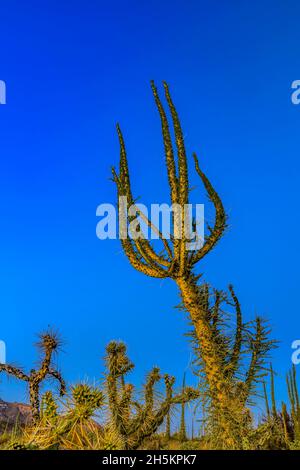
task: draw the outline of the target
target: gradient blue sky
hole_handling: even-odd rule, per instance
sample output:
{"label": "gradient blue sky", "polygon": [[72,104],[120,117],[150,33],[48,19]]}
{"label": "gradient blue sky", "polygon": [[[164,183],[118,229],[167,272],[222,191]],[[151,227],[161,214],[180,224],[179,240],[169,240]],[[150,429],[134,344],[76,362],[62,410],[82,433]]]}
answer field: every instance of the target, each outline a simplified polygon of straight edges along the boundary
{"label": "gradient blue sky", "polygon": [[[281,379],[291,364],[291,341],[300,338],[298,301],[299,283],[299,195],[300,107],[291,104],[291,82],[300,78],[300,5],[298,1],[152,1],[11,1],[1,3],[1,47],[0,78],[7,82],[7,105],[0,107],[1,168],[0,173],[1,226],[0,233],[1,254],[0,339],[6,340],[8,361],[30,366],[35,359],[34,334],[48,325],[58,327],[66,341],[60,363],[67,379],[72,382],[88,377],[92,380],[101,376],[104,347],[111,338],[123,339],[136,366],[132,380],[140,384],[145,372],[154,364],[181,378],[189,360],[189,347],[183,333],[187,328],[183,314],[173,308],[179,301],[173,282],[147,278],[131,268],[117,241],[99,241],[95,236],[97,204],[116,201],[115,189],[110,180],[110,167],[118,161],[118,145],[114,124],[120,121],[126,140],[135,193],[147,203],[169,201],[158,115],[154,105],[149,84],[150,79],[168,81],[182,120],[189,156],[194,149],[201,157],[201,164],[222,196],[229,215],[230,227],[224,239],[199,267],[206,280],[223,289],[230,281],[236,287],[246,319],[258,313],[272,320],[274,336],[282,342],[274,355],[274,365]],[[1,378],[0,397],[9,400],[25,400],[24,386]],[[278,399],[284,396],[284,380],[278,380]],[[203,193],[199,192],[199,202],[204,202]]]}

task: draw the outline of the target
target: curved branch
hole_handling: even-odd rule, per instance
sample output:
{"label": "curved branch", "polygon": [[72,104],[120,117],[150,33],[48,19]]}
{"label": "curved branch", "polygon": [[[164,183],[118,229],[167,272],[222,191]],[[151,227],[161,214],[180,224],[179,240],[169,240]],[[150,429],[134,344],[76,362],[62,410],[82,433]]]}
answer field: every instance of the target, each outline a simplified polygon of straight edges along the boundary
{"label": "curved branch", "polygon": [[3,372],[7,373],[5,374],[11,375],[20,380],[27,381],[29,381],[29,377],[20,369],[16,367],[8,365],[9,364],[0,364],[0,373]]}
{"label": "curved branch", "polygon": [[229,363],[229,369],[228,374],[231,378],[235,373],[238,367],[241,352],[242,342],[242,314],[240,304],[237,297],[235,293],[232,285],[229,285],[229,290],[235,306],[236,314],[236,327],[235,340],[233,348]]}
{"label": "curved branch", "polygon": [[206,239],[204,244],[202,248],[195,253],[192,258],[191,263],[194,264],[204,257],[216,244],[221,238],[226,228],[226,221],[227,217],[221,200],[218,194],[214,189],[212,185],[206,176],[202,171],[199,166],[197,155],[194,153],[193,155],[195,163],[195,168],[204,185],[207,192],[209,198],[214,205],[216,213],[214,227],[211,231],[210,235]]}
{"label": "curved branch", "polygon": [[60,395],[61,397],[65,395],[66,393],[66,384],[61,374],[58,370],[50,369],[49,370],[48,375],[49,375],[56,379],[60,384]]}

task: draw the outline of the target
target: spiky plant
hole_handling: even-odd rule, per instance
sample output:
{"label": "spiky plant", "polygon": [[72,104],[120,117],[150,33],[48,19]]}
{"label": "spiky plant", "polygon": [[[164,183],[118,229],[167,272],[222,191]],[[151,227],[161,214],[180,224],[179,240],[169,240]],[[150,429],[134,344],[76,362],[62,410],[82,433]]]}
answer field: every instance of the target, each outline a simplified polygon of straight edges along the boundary
{"label": "spiky plant", "polygon": [[287,410],[286,404],[283,402],[282,401],[282,406],[281,413],[282,421],[284,436],[285,441],[288,446],[289,443],[291,438],[290,433],[290,418],[288,413]]}
{"label": "spiky plant", "polygon": [[[213,437],[213,442],[222,448],[242,448],[244,435],[251,429],[251,416],[248,410],[248,406],[253,404],[258,391],[257,387],[267,373],[266,362],[269,356],[270,349],[275,346],[276,342],[269,339],[269,330],[266,323],[259,316],[252,322],[244,323],[240,304],[232,285],[229,285],[228,293],[219,291],[215,289],[210,289],[208,285],[202,285],[203,308],[206,312],[206,316],[213,330],[218,348],[219,359],[222,365],[224,380],[224,392],[229,398],[227,411],[215,405],[214,397],[207,383],[207,378],[205,372],[205,365],[196,333],[194,329],[188,334],[191,338],[195,357],[193,362],[194,372],[199,375],[205,395],[205,407],[207,412],[206,427],[210,430],[209,434]],[[223,433],[226,428],[228,433]],[[235,316],[235,322],[233,322],[233,316]]]}
{"label": "spiky plant", "polygon": [[27,444],[36,446],[40,449],[64,449],[71,450],[94,449],[102,448],[102,430],[99,424],[93,419],[97,411],[103,407],[105,398],[103,392],[99,389],[84,383],[80,383],[71,387],[70,395],[66,396],[60,406],[60,413],[57,413],[58,406],[52,394],[48,392],[42,397],[41,408],[41,418],[28,432],[24,431],[25,441]]}
{"label": "spiky plant", "polygon": [[34,424],[40,419],[40,388],[43,382],[48,378],[54,378],[59,382],[60,388],[60,395],[63,396],[66,391],[66,385],[60,372],[52,364],[54,352],[56,353],[60,345],[60,340],[56,333],[51,331],[47,331],[39,335],[39,339],[37,346],[42,355],[38,369],[33,369],[27,374],[20,368],[6,364],[0,364],[0,372],[5,372],[7,375],[12,376],[27,383],[28,384],[30,401],[32,413],[32,417]]}
{"label": "spiky plant", "polygon": [[166,426],[165,435],[167,440],[170,440],[171,436],[171,415],[170,410],[169,410],[166,417]]}
{"label": "spiky plant", "polygon": [[272,416],[275,421],[278,417],[276,402],[275,393],[275,382],[274,378],[275,376],[272,364],[270,364],[270,378],[271,396],[271,404]]}
{"label": "spiky plant", "polygon": [[40,413],[42,420],[48,421],[55,422],[57,421],[58,413],[58,408],[59,408],[57,403],[53,396],[52,392],[51,391],[47,391],[47,392],[43,394],[41,401],[41,411]]}
{"label": "spiky plant", "polygon": [[101,430],[100,426],[93,418],[98,411],[104,406],[105,400],[104,394],[99,388],[83,383],[71,387],[71,397],[66,400],[66,411],[62,416],[61,420],[60,447],[68,449],[92,449],[99,448],[100,444],[100,438]]}
{"label": "spiky plant", "polygon": [[[185,407],[186,405],[184,401],[181,405],[181,414],[180,421],[179,438],[181,442],[183,442],[187,440],[186,426],[185,419]],[[182,392],[184,395],[186,378],[186,373],[184,373],[182,387]]]}
{"label": "spiky plant", "polygon": [[[108,399],[108,404],[110,415],[110,422],[111,428],[120,438],[120,442],[123,442],[124,449],[135,449],[139,447],[145,439],[153,435],[167,416],[172,405],[190,401],[198,397],[198,391],[186,386],[184,392],[177,394],[173,393],[174,378],[167,375],[162,376],[159,369],[155,367],[147,376],[143,394],[143,401],[138,401],[134,395],[134,388],[132,384],[126,382],[126,376],[134,367],[133,363],[127,358],[125,343],[115,342],[111,342],[107,347],[105,360],[107,369],[105,383]],[[164,399],[156,400],[155,387],[163,378],[166,390]]]}
{"label": "spiky plant", "polygon": [[263,392],[265,403],[266,411],[266,415],[267,419],[270,419],[271,414],[270,413],[269,399],[268,398],[267,390],[265,381],[263,381]]}
{"label": "spiky plant", "polygon": [[263,385],[266,410],[266,419],[264,424],[258,427],[257,434],[260,434],[262,439],[263,439],[265,448],[274,449],[293,448],[294,445],[298,446],[300,442],[297,434],[299,423],[297,416],[297,406],[298,394],[296,378],[296,371],[294,365],[291,371],[287,374],[286,378],[289,400],[290,398],[290,408],[287,407],[286,403],[282,402],[281,406],[281,410],[277,410],[275,387],[275,373],[272,364],[270,364],[270,384],[271,408],[269,405],[268,395],[265,382]]}
{"label": "spiky plant", "polygon": [[[231,441],[232,432],[227,418],[232,412],[232,408],[236,408],[236,395],[228,385],[228,377],[233,375],[238,364],[240,345],[240,326],[237,327],[237,336],[236,347],[232,352],[231,362],[224,368],[223,358],[227,348],[221,331],[216,335],[215,325],[207,313],[205,291],[198,283],[200,276],[195,274],[195,267],[216,245],[221,238],[226,228],[226,214],[220,197],[200,167],[197,155],[193,154],[196,172],[202,182],[215,209],[215,221],[213,227],[209,227],[203,244],[196,243],[193,247],[187,245],[189,238],[189,228],[197,226],[197,220],[191,219],[185,208],[189,201],[189,181],[188,166],[183,134],[180,121],[169,91],[168,85],[164,81],[164,89],[173,124],[177,154],[176,159],[167,115],[161,101],[155,83],[151,82],[155,102],[160,116],[172,206],[174,208],[172,224],[173,230],[168,241],[137,205],[132,193],[125,143],[119,124],[117,128],[120,146],[120,155],[119,172],[112,168],[113,179],[117,187],[120,212],[122,216],[121,239],[122,247],[132,266],[142,273],[155,278],[172,278],[178,286],[183,305],[192,321],[200,352],[211,399],[219,417],[226,416],[222,421],[223,433]],[[153,243],[146,239],[141,231],[139,237],[132,231],[132,227],[136,228],[143,222],[154,231],[162,243],[162,251],[156,251]],[[131,208],[127,213],[127,219],[123,221],[124,211],[123,205],[124,197]],[[261,321],[256,321],[258,343],[262,328]],[[250,374],[248,382],[244,384],[243,391],[253,382]],[[253,371],[253,366],[258,365],[255,360],[249,372]],[[244,407],[239,405],[241,413],[244,413]],[[196,235],[194,241],[199,242]],[[253,345],[254,350],[259,346]]]}
{"label": "spiky plant", "polygon": [[287,383],[288,393],[290,404],[291,419],[293,424],[294,436],[295,441],[300,442],[300,410],[299,395],[297,383],[296,368],[293,363],[292,369],[287,375],[286,379]]}

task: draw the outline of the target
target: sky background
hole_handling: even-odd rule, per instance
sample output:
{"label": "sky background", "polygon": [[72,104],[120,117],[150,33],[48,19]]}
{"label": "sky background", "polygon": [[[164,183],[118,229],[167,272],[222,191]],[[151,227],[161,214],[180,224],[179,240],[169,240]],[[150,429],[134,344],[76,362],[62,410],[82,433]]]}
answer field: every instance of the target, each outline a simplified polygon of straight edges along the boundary
{"label": "sky background", "polygon": [[[1,252],[0,275],[0,338],[7,344],[7,360],[31,368],[36,359],[35,334],[50,325],[59,329],[65,342],[59,362],[67,380],[72,383],[82,379],[96,380],[102,375],[104,347],[112,339],[122,339],[128,344],[129,354],[136,365],[131,381],[141,385],[145,373],[154,365],[177,377],[180,383],[190,359],[190,348],[183,334],[188,328],[183,313],[173,308],[180,302],[174,282],[147,278],[130,267],[118,241],[101,241],[96,238],[96,208],[101,202],[116,202],[115,188],[110,179],[110,167],[118,162],[118,144],[114,123],[120,122],[126,141],[134,191],[146,204],[168,202],[168,190],[159,119],[148,82],[153,78],[161,89],[161,80],[167,80],[182,121],[189,160],[193,150],[198,152],[202,166],[221,195],[229,216],[229,229],[217,248],[198,267],[208,282],[223,290],[230,282],[235,286],[246,320],[259,313],[272,321],[274,337],[280,340],[280,347],[274,354],[274,367],[279,375],[276,381],[278,402],[285,397],[284,375],[291,365],[291,342],[300,338],[299,306],[299,196],[300,106],[291,104],[291,82],[300,78],[300,3],[295,0],[251,1],[132,1],[11,1],[1,3],[1,46],[0,79],[7,83],[7,104],[0,107],[1,166],[0,171],[0,240]],[[0,383],[0,397],[9,401],[26,399],[25,386],[3,378]],[[191,184],[199,187],[199,203],[206,202],[194,173]],[[213,211],[207,206],[206,215],[212,217]]]}

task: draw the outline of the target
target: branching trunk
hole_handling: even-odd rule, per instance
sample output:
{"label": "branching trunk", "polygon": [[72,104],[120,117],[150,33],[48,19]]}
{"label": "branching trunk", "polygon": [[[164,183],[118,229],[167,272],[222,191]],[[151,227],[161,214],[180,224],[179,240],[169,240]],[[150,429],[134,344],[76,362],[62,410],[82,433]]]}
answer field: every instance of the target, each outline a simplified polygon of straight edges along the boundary
{"label": "branching trunk", "polygon": [[[194,272],[195,265],[211,251],[222,237],[227,225],[227,217],[220,197],[200,167],[197,156],[193,154],[196,173],[199,177],[215,210],[215,220],[213,226],[209,227],[203,244],[195,243],[193,251],[189,249],[186,228],[197,225],[199,221],[191,219],[185,210],[189,200],[189,176],[184,137],[178,115],[169,91],[168,84],[164,83],[165,96],[171,116],[175,137],[177,159],[174,150],[167,116],[153,81],[151,86],[160,117],[172,207],[180,208],[181,216],[173,213],[171,240],[166,240],[162,234],[136,205],[132,193],[125,144],[119,125],[117,129],[120,146],[119,175],[113,167],[113,180],[117,186],[119,201],[125,198],[134,210],[137,216],[127,216],[126,227],[128,237],[122,240],[123,249],[131,264],[135,269],[151,277],[174,279],[179,289],[183,306],[188,313],[194,328],[194,338],[197,342],[197,352],[200,356],[214,416],[221,430],[225,447],[235,447],[240,423],[249,420],[247,401],[260,377],[265,358],[272,344],[266,340],[268,332],[264,327],[260,318],[255,319],[254,336],[243,330],[242,317],[239,303],[231,285],[229,290],[236,313],[236,327],[233,339],[228,337],[225,331],[220,307],[221,299],[220,293],[217,294],[213,312],[209,306],[209,289],[197,284],[198,279]],[[163,251],[155,251],[152,243],[146,239],[141,239],[131,236],[131,225],[133,220],[138,227],[141,220],[154,230],[163,246]],[[236,378],[239,371],[243,343],[247,343],[250,354],[250,367],[243,380]],[[194,241],[199,242],[196,235]]]}

